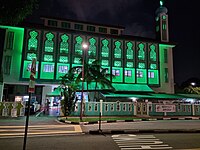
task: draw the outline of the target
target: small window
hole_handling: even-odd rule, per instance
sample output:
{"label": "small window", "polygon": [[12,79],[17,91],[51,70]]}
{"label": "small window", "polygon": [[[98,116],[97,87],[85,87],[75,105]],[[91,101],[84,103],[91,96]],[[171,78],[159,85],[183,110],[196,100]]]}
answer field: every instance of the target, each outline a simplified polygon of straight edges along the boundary
{"label": "small window", "polygon": [[11,49],[9,50],[13,49],[14,36],[14,32],[8,32],[7,34],[6,45],[6,49]]}
{"label": "small window", "polygon": [[117,106],[116,110],[119,111],[120,111],[120,102],[117,102]]}
{"label": "small window", "polygon": [[99,32],[102,33],[107,33],[107,28],[105,28],[99,27]]}
{"label": "small window", "polygon": [[129,103],[128,108],[129,112],[133,111],[132,110],[132,105],[133,104]]}
{"label": "small window", "polygon": [[117,35],[118,34],[118,30],[114,29],[110,29],[110,34],[114,34]]}
{"label": "small window", "polygon": [[150,103],[149,108],[149,112],[152,112],[152,105]]}
{"label": "small window", "polygon": [[165,74],[164,75],[165,79],[165,83],[168,83],[169,82],[168,75],[168,68],[165,68]]}
{"label": "small window", "polygon": [[95,104],[95,106],[94,111],[98,111],[98,104]]}
{"label": "small window", "polygon": [[111,104],[110,109],[112,111],[114,111],[114,104]]}
{"label": "small window", "polygon": [[65,28],[70,29],[71,28],[71,24],[67,22],[62,22],[61,25],[62,28]]}
{"label": "small window", "polygon": [[48,24],[49,26],[53,26],[56,27],[57,25],[57,21],[52,20],[48,20]]}
{"label": "small window", "polygon": [[75,24],[74,27],[74,29],[79,30],[83,30],[83,25],[79,24]]}
{"label": "small window", "polygon": [[168,50],[166,49],[164,49],[164,63],[168,63]]}
{"label": "small window", "polygon": [[120,70],[112,70],[112,74],[115,76],[120,76]]}
{"label": "small window", "polygon": [[58,72],[61,73],[67,73],[68,71],[68,67],[66,66],[58,66]]}
{"label": "small window", "polygon": [[150,72],[152,71],[148,72],[148,78],[154,78],[155,77],[154,72]]}
{"label": "small window", "polygon": [[50,65],[46,64],[45,66],[44,64],[44,67],[43,71],[46,72],[54,72],[54,65]]}
{"label": "small window", "polygon": [[87,26],[87,31],[95,32],[95,27],[93,26]]}
{"label": "small window", "polygon": [[131,77],[132,75],[132,71],[130,70],[125,70],[125,76],[127,77]]}
{"label": "small window", "polygon": [[137,78],[143,78],[143,72],[141,71],[137,71]]}
{"label": "small window", "polygon": [[3,73],[9,75],[10,73],[11,65],[11,61],[12,57],[10,56],[6,56],[5,55],[4,60]]}

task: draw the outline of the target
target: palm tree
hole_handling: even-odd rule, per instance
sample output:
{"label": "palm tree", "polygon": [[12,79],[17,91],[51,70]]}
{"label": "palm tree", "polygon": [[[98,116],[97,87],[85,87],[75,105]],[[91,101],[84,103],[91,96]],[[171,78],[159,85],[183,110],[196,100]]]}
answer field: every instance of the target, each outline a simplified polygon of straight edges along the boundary
{"label": "palm tree", "polygon": [[62,102],[62,106],[63,106],[62,108],[65,116],[66,116],[70,115],[73,110],[74,110],[76,102],[77,102],[78,98],[76,96],[76,92],[78,88],[78,84],[75,82],[76,78],[74,68],[71,69],[64,75],[59,78],[61,78],[61,82],[59,88],[63,89],[61,91],[62,96],[64,96],[64,98]]}

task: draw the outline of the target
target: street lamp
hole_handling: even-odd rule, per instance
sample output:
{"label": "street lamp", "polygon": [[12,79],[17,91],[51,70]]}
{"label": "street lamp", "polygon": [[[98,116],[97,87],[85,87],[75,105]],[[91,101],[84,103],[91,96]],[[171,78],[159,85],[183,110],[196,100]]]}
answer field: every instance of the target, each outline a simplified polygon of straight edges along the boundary
{"label": "street lamp", "polygon": [[85,52],[88,48],[88,44],[84,43],[82,45],[83,54],[82,63],[82,86],[81,101],[80,116],[80,121],[82,121],[83,113],[83,102],[84,98],[83,100],[84,85],[84,79],[85,81],[84,76],[84,68],[85,56]]}

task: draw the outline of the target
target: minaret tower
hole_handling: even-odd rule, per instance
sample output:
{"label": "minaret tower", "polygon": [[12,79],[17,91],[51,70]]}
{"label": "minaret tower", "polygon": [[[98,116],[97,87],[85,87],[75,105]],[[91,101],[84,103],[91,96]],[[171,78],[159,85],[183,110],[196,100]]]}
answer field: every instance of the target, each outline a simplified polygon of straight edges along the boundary
{"label": "minaret tower", "polygon": [[168,21],[168,17],[167,12],[168,12],[167,8],[163,6],[164,4],[164,0],[160,0],[160,6],[156,11],[156,39],[157,39],[163,42],[169,42],[169,34]]}

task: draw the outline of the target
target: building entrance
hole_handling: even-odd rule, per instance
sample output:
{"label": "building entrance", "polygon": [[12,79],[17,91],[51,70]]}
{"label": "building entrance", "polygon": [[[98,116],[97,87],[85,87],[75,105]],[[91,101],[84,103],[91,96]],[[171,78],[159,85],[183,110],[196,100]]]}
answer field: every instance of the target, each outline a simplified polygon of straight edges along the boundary
{"label": "building entrance", "polygon": [[137,102],[136,107],[137,116],[138,115],[147,115],[147,103],[143,102]]}

